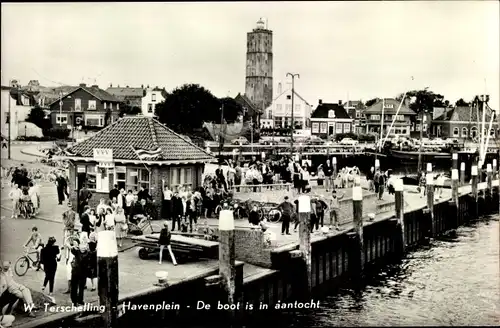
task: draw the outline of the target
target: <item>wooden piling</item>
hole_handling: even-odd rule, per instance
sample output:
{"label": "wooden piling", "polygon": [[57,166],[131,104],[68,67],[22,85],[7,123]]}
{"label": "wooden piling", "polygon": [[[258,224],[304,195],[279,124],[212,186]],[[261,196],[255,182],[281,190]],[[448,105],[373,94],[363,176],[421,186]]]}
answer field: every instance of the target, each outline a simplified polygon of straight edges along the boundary
{"label": "wooden piling", "polygon": [[311,296],[312,288],[312,272],[311,249],[311,224],[310,220],[311,208],[311,204],[310,197],[306,195],[303,195],[298,198],[299,222],[300,223],[299,230],[299,246],[301,265],[303,276],[301,283],[304,288],[301,296],[306,299]]}
{"label": "wooden piling", "polygon": [[458,153],[456,152],[455,151],[452,155],[452,170],[455,169],[459,170],[458,169]]}
{"label": "wooden piling", "polygon": [[497,159],[493,159],[492,164],[493,175],[493,179],[497,179],[499,182],[498,187],[497,185],[497,190],[496,194],[499,200],[498,209],[499,214],[500,212],[500,175],[498,169],[497,163]]}
{"label": "wooden piling", "polygon": [[455,218],[453,219],[454,225],[453,223],[455,229],[459,227],[459,193],[458,189],[459,185],[459,180],[458,169],[453,169],[452,171],[451,180],[452,196],[451,205],[452,203]]}
{"label": "wooden piling", "polygon": [[462,162],[460,168],[460,184],[461,186],[465,185],[465,164],[466,163]]}
{"label": "wooden piling", "polygon": [[493,176],[492,165],[488,163],[487,166],[486,171],[487,175],[486,177],[487,187],[484,193],[485,195],[485,203],[486,201],[485,207],[488,214],[491,213],[492,206],[493,192],[493,184],[492,186]]}
{"label": "wooden piling", "polygon": [[221,210],[219,217],[219,230],[220,234],[219,239],[219,274],[221,277],[221,286],[227,297],[227,304],[236,304],[237,301],[235,296],[236,292],[236,278],[235,255],[235,244],[234,221],[233,212],[230,210]]}
{"label": "wooden piling", "polygon": [[361,186],[355,186],[352,191],[353,209],[353,220],[355,236],[355,247],[352,248],[356,255],[354,259],[355,263],[355,267],[358,271],[357,274],[361,275],[364,269],[365,259],[364,245],[363,232],[363,218],[362,213],[363,203],[362,190]]}
{"label": "wooden piling", "polygon": [[116,236],[114,231],[102,231],[98,233],[97,254],[98,285],[99,305],[106,307],[103,313],[104,327],[108,328],[117,327],[118,307],[119,286],[118,273],[118,250],[116,240]]}
{"label": "wooden piling", "polygon": [[475,220],[478,216],[478,169],[476,165],[471,166],[471,185],[473,201],[472,212],[472,216]]}
{"label": "wooden piling", "polygon": [[429,232],[431,236],[435,236],[436,234],[436,228],[434,214],[434,181],[432,171],[432,164],[428,162],[427,167],[426,184],[427,206],[427,212],[429,216],[430,221],[429,219],[430,227]]}
{"label": "wooden piling", "polygon": [[399,232],[399,250],[401,254],[404,254],[406,250],[405,221],[404,223],[404,185],[402,179],[397,179],[394,186],[395,190],[395,212],[397,221],[397,225]]}

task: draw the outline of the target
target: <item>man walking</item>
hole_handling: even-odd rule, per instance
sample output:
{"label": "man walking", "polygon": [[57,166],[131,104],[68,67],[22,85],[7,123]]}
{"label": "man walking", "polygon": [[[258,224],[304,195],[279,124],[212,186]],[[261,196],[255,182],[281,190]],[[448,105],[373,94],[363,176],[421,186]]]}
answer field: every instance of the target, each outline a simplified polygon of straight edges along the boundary
{"label": "man walking", "polygon": [[63,249],[65,246],[64,244],[68,236],[70,236],[74,229],[75,225],[76,216],[76,212],[74,211],[73,211],[71,202],[68,202],[68,208],[62,215],[63,222],[64,226],[63,231]]}
{"label": "man walking", "polygon": [[282,225],[281,234],[283,235],[285,234],[290,235],[289,229],[291,216],[293,212],[293,206],[291,202],[289,200],[288,196],[285,196],[284,201],[284,202],[280,204],[278,208],[282,213]]}
{"label": "man walking", "polygon": [[88,205],[88,201],[91,199],[92,195],[92,194],[87,188],[85,183],[79,193],[79,202],[77,210],[79,215],[82,215],[85,206]]}
{"label": "man walking", "polygon": [[65,200],[65,194],[67,190],[67,182],[62,173],[58,173],[56,180],[56,185],[58,197],[58,204],[61,205],[62,205],[64,200]]}
{"label": "man walking", "polygon": [[330,226],[335,225],[336,230],[340,230],[339,223],[339,215],[340,207],[339,200],[341,200],[344,196],[344,194],[338,196],[336,190],[334,190],[336,189],[332,190],[332,195],[330,201]]}

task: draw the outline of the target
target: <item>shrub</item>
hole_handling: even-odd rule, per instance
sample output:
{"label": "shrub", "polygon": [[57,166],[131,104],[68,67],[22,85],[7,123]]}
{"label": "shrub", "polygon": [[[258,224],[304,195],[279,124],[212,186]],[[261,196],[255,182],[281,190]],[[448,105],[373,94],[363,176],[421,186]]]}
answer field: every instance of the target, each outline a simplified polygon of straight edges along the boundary
{"label": "shrub", "polygon": [[71,131],[69,129],[51,128],[53,129],[48,129],[43,131],[44,136],[47,137],[57,139],[68,139]]}

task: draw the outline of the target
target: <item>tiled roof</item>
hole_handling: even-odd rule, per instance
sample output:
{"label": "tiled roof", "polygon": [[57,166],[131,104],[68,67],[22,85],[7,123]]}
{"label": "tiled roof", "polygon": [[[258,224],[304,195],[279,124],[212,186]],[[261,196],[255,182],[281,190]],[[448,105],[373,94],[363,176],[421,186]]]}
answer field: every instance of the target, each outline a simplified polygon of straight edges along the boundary
{"label": "tiled roof", "polygon": [[93,148],[100,148],[113,149],[113,157],[117,159],[128,160],[139,160],[132,147],[148,150],[154,150],[161,147],[162,153],[156,160],[161,161],[180,161],[185,160],[202,162],[211,160],[214,158],[204,150],[193,144],[153,118],[145,117],[125,117],[100,131],[95,135],[68,149],[79,157],[93,158]]}
{"label": "tiled roof", "polygon": [[[383,101],[387,105],[392,104],[394,108],[390,108],[384,107],[384,114],[396,114],[401,102],[397,100],[390,98],[386,98],[383,100],[381,99],[376,102],[365,110],[365,114],[382,114],[382,107]],[[417,115],[414,111],[404,104],[402,104],[400,109],[399,114],[404,115]]]}
{"label": "tiled roof", "polygon": [[[467,106],[460,106],[454,108],[446,113],[436,118],[435,120],[440,121],[469,121],[473,122],[482,121],[482,108],[479,112],[479,118],[478,115],[478,111],[474,108]],[[489,107],[487,109],[485,117],[487,122],[491,119],[491,115],[492,111]]]}
{"label": "tiled roof", "polygon": [[349,119],[351,118],[344,107],[336,103],[322,103],[315,109],[311,116],[311,118],[329,118],[327,113],[331,110],[334,110],[336,120],[337,119]]}
{"label": "tiled roof", "polygon": [[[64,99],[76,91],[81,89],[89,93],[97,98],[102,101],[115,102],[121,102],[121,101],[112,95],[105,91],[97,87],[86,87],[81,86],[77,87],[64,87],[66,88],[59,90],[63,92],[63,96],[62,98]],[[53,101],[49,106],[49,107],[53,105],[55,102],[60,101],[58,97],[57,100]]]}
{"label": "tiled roof", "polygon": [[122,96],[135,97],[143,97],[145,92],[145,89],[141,88],[133,88],[127,87],[129,88],[114,87],[110,87],[105,90],[110,94],[118,97]]}

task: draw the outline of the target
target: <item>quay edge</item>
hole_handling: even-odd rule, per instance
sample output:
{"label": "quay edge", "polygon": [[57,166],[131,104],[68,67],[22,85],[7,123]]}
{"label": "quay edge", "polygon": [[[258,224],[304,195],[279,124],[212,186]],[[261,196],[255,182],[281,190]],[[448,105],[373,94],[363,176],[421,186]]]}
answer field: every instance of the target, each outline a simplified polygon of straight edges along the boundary
{"label": "quay edge", "polygon": [[[266,321],[273,312],[258,310],[260,304],[267,304],[271,310],[277,302],[296,301],[304,287],[296,277],[303,275],[299,268],[304,269],[291,254],[299,248],[299,242],[274,249],[270,254],[271,267],[258,269],[251,275],[244,277],[243,267],[252,265],[237,261],[235,267],[236,274],[235,281],[236,293],[240,307],[236,317],[230,315],[230,311],[217,311],[217,302],[228,298],[220,285],[206,283],[209,279],[219,273],[217,266],[197,276],[191,277],[166,287],[153,287],[128,295],[121,295],[119,304],[128,301],[137,304],[180,304],[181,310],[139,311],[127,311],[118,320],[118,327],[127,327],[140,326],[146,319],[155,322],[182,322],[183,325],[198,324],[209,326],[209,319],[216,319],[218,323],[234,321],[247,323],[262,318]],[[479,193],[476,200],[469,186],[462,186],[458,199],[458,209],[455,202],[445,199],[435,202],[431,217],[426,206],[404,212],[404,238],[401,238],[395,213],[384,213],[382,219],[372,222],[363,222],[364,263],[365,273],[398,260],[404,256],[400,243],[405,240],[407,253],[429,242],[429,238],[451,238],[456,228],[489,215],[498,213],[499,205],[498,180],[487,188],[485,183],[479,184]],[[311,241],[311,284],[314,297],[341,286],[347,281],[359,276],[359,272],[354,271],[360,266],[352,260],[361,258],[353,245],[354,239],[349,237],[351,230],[332,236],[322,236]],[[103,323],[100,314],[79,318],[74,312],[49,316],[18,327],[101,327]],[[212,305],[210,310],[195,310],[199,301]],[[244,309],[248,304],[254,304],[254,310]],[[476,207],[479,212],[475,215]]]}

